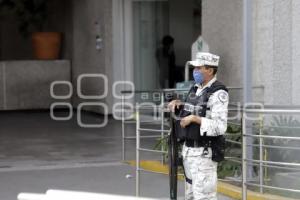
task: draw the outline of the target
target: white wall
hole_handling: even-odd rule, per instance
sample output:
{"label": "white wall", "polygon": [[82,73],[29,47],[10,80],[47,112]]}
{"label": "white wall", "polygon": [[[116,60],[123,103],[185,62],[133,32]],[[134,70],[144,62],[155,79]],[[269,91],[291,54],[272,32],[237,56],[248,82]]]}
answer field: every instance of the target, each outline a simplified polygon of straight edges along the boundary
{"label": "white wall", "polygon": [[[283,104],[300,104],[300,70],[299,66],[300,62],[300,15],[298,11],[300,7],[300,2],[296,0],[288,0],[284,1],[278,0],[254,0],[253,7],[253,64],[252,68],[253,86],[263,85],[264,89],[253,90],[253,101],[262,101],[268,104],[282,105]],[[210,46],[211,51],[221,56],[221,62],[219,76],[220,79],[230,86],[241,86],[242,80],[242,1],[238,0],[203,0],[203,17],[202,26],[203,35]],[[241,95],[235,95],[237,99]]]}

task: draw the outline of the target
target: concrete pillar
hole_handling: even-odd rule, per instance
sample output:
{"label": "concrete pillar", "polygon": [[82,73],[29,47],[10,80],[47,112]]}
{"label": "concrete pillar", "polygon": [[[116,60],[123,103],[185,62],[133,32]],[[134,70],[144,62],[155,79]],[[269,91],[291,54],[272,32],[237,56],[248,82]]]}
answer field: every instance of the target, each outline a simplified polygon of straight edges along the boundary
{"label": "concrete pillar", "polygon": [[[72,76],[75,89],[77,88],[77,78],[82,74],[90,73],[97,74],[103,74],[107,75],[109,82],[109,90],[111,93],[112,65],[111,34],[112,20],[112,2],[108,0],[81,0],[73,3],[73,49]],[[104,89],[103,82],[95,78],[93,79],[89,78],[82,81],[82,92],[86,95],[99,95],[103,93]],[[87,102],[87,101],[108,103],[111,102],[111,94],[107,98],[99,100],[88,100],[82,99],[77,96],[73,98],[74,105],[75,107],[82,102]],[[103,40],[103,47],[100,51],[96,50],[96,36],[98,33]],[[84,109],[99,112],[104,112],[98,107],[93,106],[91,107],[86,107]],[[99,24],[97,28],[95,22]]]}
{"label": "concrete pillar", "polygon": [[[300,38],[299,34],[300,28],[300,15],[298,11],[300,7],[300,2],[296,0],[288,0],[284,1],[276,0],[255,0],[253,8],[253,61],[252,74],[254,86],[260,85],[264,85],[264,90],[253,89],[253,101],[262,101],[266,104],[275,104],[280,105],[287,104],[300,104],[300,95],[298,91],[300,91],[300,68],[298,67],[300,63]],[[203,0],[203,35],[210,46],[211,51],[221,56],[221,65],[218,79],[231,86],[241,86],[242,40],[242,1],[236,0],[229,0],[225,2],[221,0]],[[242,98],[238,94],[234,96],[235,99]]]}
{"label": "concrete pillar", "polygon": [[[273,34],[274,45],[273,64],[273,73],[271,74],[273,85],[273,104],[292,104],[292,89],[287,89],[292,87],[292,74],[293,70],[292,61],[292,14],[292,0],[281,1],[277,0],[274,3],[274,13],[273,17],[274,21]],[[265,78],[271,75],[265,74]]]}
{"label": "concrete pillar", "polygon": [[292,75],[292,89],[293,87],[292,96],[292,103],[295,105],[299,105],[300,103],[300,52],[300,34],[299,36],[300,30],[300,11],[299,13],[300,5],[300,1],[296,0],[293,0],[292,3],[292,12],[291,10],[292,16],[292,46],[292,64],[293,68]]}
{"label": "concrete pillar", "polygon": [[[227,85],[232,86],[241,86],[242,84],[242,38],[243,33],[242,30],[242,18],[243,16],[242,1],[238,0],[202,0],[202,34],[204,38],[208,43],[210,47],[211,52],[221,56],[219,70],[218,75],[218,79],[222,81]],[[236,92],[232,96],[231,100],[236,101],[242,97],[241,95]]]}
{"label": "concrete pillar", "polygon": [[[272,79],[273,67],[273,56],[274,52],[273,37],[273,30],[274,0],[263,0],[259,1],[255,0],[253,8],[253,18],[254,16],[253,25],[253,68],[252,66],[253,72],[253,85],[262,85],[266,88],[260,92],[264,92],[261,95],[264,103],[273,104],[273,83]],[[258,93],[254,93],[254,98]]]}

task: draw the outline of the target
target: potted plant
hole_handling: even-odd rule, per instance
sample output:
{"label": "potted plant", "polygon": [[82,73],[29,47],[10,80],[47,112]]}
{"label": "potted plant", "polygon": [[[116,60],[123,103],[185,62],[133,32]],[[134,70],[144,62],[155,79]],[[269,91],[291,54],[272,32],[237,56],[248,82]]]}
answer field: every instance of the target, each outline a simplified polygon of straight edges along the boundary
{"label": "potted plant", "polygon": [[1,3],[11,10],[16,16],[19,24],[19,30],[21,34],[25,37],[31,36],[32,41],[33,53],[34,57],[37,59],[49,60],[50,59],[58,59],[60,53],[61,41],[62,37],[60,32],[44,32],[44,24],[46,23],[48,10],[48,5],[49,1],[45,0],[2,0]]}

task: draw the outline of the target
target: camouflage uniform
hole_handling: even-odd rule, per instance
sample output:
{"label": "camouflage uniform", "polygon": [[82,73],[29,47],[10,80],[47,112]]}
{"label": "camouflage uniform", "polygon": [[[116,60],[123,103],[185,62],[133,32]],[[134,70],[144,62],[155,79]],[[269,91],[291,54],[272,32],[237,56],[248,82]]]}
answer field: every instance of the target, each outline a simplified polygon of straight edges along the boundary
{"label": "camouflage uniform", "polygon": [[[211,148],[208,148],[208,154],[203,154],[204,147],[200,147],[196,148],[183,145],[182,155],[183,159],[183,163],[185,170],[185,174],[187,178],[192,180],[192,184],[186,183],[185,200],[217,200],[217,163],[211,160],[211,154],[212,156]],[[218,90],[209,97],[208,103],[208,107],[210,107],[210,111],[208,110],[205,117],[201,118],[200,134],[202,135],[206,132],[206,136],[215,136],[220,135],[225,133],[227,126],[228,100],[228,93],[223,90]],[[199,85],[197,90],[196,95],[201,95],[201,93],[206,87],[210,87],[212,83],[216,82],[216,78],[213,78],[207,85],[202,88]]]}

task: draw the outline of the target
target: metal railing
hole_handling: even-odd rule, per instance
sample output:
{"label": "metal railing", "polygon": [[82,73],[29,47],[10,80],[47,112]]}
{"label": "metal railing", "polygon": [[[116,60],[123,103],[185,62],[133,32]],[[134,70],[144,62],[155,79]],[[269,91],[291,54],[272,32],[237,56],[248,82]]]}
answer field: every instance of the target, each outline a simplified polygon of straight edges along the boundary
{"label": "metal railing", "polygon": [[[243,109],[242,126],[243,133],[242,140],[242,174],[243,172],[242,181],[242,196],[243,200],[247,200],[247,190],[249,186],[259,188],[259,193],[264,193],[264,189],[270,189],[285,192],[292,192],[300,194],[300,189],[293,189],[285,187],[271,186],[266,184],[264,180],[265,172],[267,168],[274,168],[283,170],[294,171],[300,171],[300,163],[294,162],[273,161],[266,159],[265,155],[266,149],[289,150],[300,150],[300,148],[291,146],[269,145],[265,145],[264,142],[266,140],[272,140],[276,139],[278,141],[283,140],[287,140],[300,141],[300,131],[299,136],[279,135],[266,135],[264,132],[265,128],[278,128],[282,131],[284,129],[299,129],[300,127],[294,127],[278,125],[276,126],[272,125],[268,126],[264,126],[263,122],[265,121],[262,119],[268,115],[295,115],[300,114],[300,106],[264,106],[264,108],[258,109],[253,108]],[[249,133],[249,128],[254,128],[249,122],[253,121],[253,119],[249,120],[247,114],[257,115],[260,122],[257,128],[258,130],[258,134]],[[258,184],[249,179],[247,172],[249,167],[253,167],[255,166],[259,168],[259,176]],[[246,155],[248,150],[254,147],[259,149],[259,159],[250,158]],[[250,139],[254,139],[258,140],[258,144],[253,144],[246,141]]]}
{"label": "metal railing", "polygon": [[[235,112],[240,113],[240,118],[233,122],[228,120],[228,124],[230,124],[242,127],[243,134],[239,134],[243,141],[237,141],[229,138],[232,136],[239,136],[236,134],[230,134],[226,133],[226,142],[229,143],[241,146],[242,150],[242,154],[240,157],[232,156],[227,156],[224,158],[228,161],[240,164],[242,169],[240,174],[243,176],[227,179],[220,179],[218,180],[241,183],[242,187],[242,195],[245,200],[247,193],[247,186],[255,186],[259,187],[259,191],[263,194],[264,188],[275,189],[279,189],[299,192],[296,190],[269,186],[264,184],[264,175],[263,170],[267,167],[295,170],[295,166],[299,165],[290,164],[291,167],[274,166],[274,164],[279,164],[270,161],[266,161],[263,153],[265,148],[270,148],[285,149],[286,147],[263,144],[263,138],[270,138],[273,136],[263,136],[262,132],[264,127],[261,123],[258,128],[260,134],[258,135],[247,134],[244,126],[245,124],[245,113],[250,113],[254,114],[261,113],[277,113],[281,111],[283,115],[285,110],[272,109],[268,108],[268,110],[256,109],[243,109],[242,106],[233,104],[234,108],[229,108],[229,112]],[[140,152],[150,152],[160,154],[162,155],[162,163],[164,155],[168,152],[161,150],[157,150],[142,148],[140,144],[140,139],[153,138],[159,138],[163,139],[170,129],[165,129],[166,122],[164,113],[169,111],[165,108],[164,96],[166,92],[187,92],[187,90],[181,89],[180,90],[174,89],[166,89],[164,90],[142,91],[134,91],[135,93],[152,92],[160,92],[160,103],[157,107],[157,111],[160,112],[160,117],[161,129],[156,129],[142,128],[140,123],[153,123],[153,121],[141,121],[140,111],[148,108],[134,107],[136,115],[134,120],[128,123],[136,123],[136,136],[127,136],[125,132],[125,125],[126,121],[122,118],[122,126],[123,146],[122,157],[125,161],[125,140],[130,139],[136,139],[136,195],[140,196],[140,172],[161,173],[145,170],[140,167]],[[255,166],[259,166],[258,183],[255,183],[255,178],[245,176],[248,169],[247,165]],[[259,159],[257,160],[248,158],[245,150],[249,147],[254,147],[259,148]],[[246,137],[260,138],[259,144],[247,144],[244,142]],[[288,113],[293,113],[298,114],[300,111],[292,111],[289,106],[286,106]],[[156,134],[149,135],[142,135],[141,132],[161,133],[160,135]],[[228,89],[232,90],[243,89],[239,87],[231,87]],[[300,149],[296,147],[291,147],[287,149]],[[286,139],[295,139],[290,137],[283,137]],[[131,91],[127,91],[123,94],[133,92]],[[261,88],[259,85],[253,88]],[[274,137],[275,138],[282,138],[280,137]],[[124,117],[123,113],[122,117]]]}
{"label": "metal railing", "polygon": [[[139,139],[144,138],[159,138],[163,139],[165,135],[165,129],[164,131],[165,123],[164,108],[165,102],[164,97],[166,92],[182,91],[183,92],[188,91],[184,89],[180,90],[170,89],[166,89],[164,90],[149,90],[145,91],[145,90],[134,91],[135,95],[136,94],[149,93],[158,93],[160,97],[160,105],[157,105],[156,107],[160,114],[160,119],[156,121],[154,120],[147,121],[142,121],[142,123],[150,123],[159,122],[160,124],[161,129],[160,130],[156,129],[143,129],[143,131],[160,133],[160,135],[149,135],[139,136]],[[133,91],[123,91],[122,94],[122,146],[122,160],[125,161],[126,159],[126,140],[133,139],[137,139],[137,136],[128,136],[126,135],[125,126],[127,123],[133,124],[131,123],[136,123],[136,129],[137,131],[138,120],[140,124],[141,123],[140,118],[138,110],[136,105],[134,105],[135,113],[135,119],[129,120],[125,120],[125,112],[126,110],[124,106],[125,106],[125,101],[124,94],[128,93],[132,93]],[[163,154],[161,157],[161,161],[163,162],[164,158]]]}
{"label": "metal railing", "polygon": [[[144,148],[141,147],[140,142],[141,139],[152,138],[159,138],[163,140],[166,134],[171,130],[164,127],[169,125],[165,123],[165,112],[169,112],[166,108],[165,101],[165,94],[170,92],[174,92],[187,93],[189,89],[163,89],[161,90],[149,90],[127,91],[122,91],[122,95],[130,93],[140,94],[145,93],[160,93],[160,104],[156,106],[157,110],[160,114],[160,129],[150,128],[152,129],[146,128],[141,128],[141,123],[148,123],[152,124],[156,122],[155,120],[149,121],[145,121],[141,120],[140,110],[144,110],[149,108],[138,105],[135,105],[134,110],[135,108],[135,119],[126,121],[124,116],[125,114],[124,102],[125,98],[122,97],[122,151],[122,157],[123,161],[126,160],[126,140],[131,139],[136,139],[136,196],[140,196],[140,171],[145,172],[161,174],[162,173],[143,169],[140,166],[140,152],[149,152],[159,154],[161,154],[161,162],[164,163],[164,155],[168,152],[164,150],[162,145],[161,150],[157,150]],[[125,129],[125,123],[136,123],[135,132],[136,130],[136,136],[127,136]],[[141,132],[152,132],[157,134],[150,135],[141,135]],[[161,133],[159,135],[156,133]]]}
{"label": "metal railing", "polygon": [[[300,114],[300,109],[294,109],[297,107],[292,107],[281,109],[269,108],[266,106],[265,108],[257,109],[253,108],[243,109],[239,108],[235,110],[231,108],[231,111],[242,112],[241,124],[242,128],[242,142],[229,139],[227,138],[231,136],[240,136],[237,134],[226,134],[226,142],[242,146],[242,158],[231,156],[224,157],[228,161],[235,162],[242,165],[242,178],[220,179],[218,180],[241,183],[242,187],[242,196],[243,200],[247,200],[247,193],[248,187],[258,187],[260,193],[264,193],[265,189],[269,189],[289,192],[300,193],[300,190],[296,189],[266,185],[264,179],[265,175],[264,172],[266,168],[273,168],[292,171],[300,171],[300,163],[286,162],[270,161],[265,158],[265,149],[279,149],[300,150],[300,147],[289,147],[274,145],[268,145],[264,144],[264,139],[293,140],[300,141],[300,137],[272,135],[264,135],[264,126],[262,118],[262,115],[271,114],[281,114],[279,115],[288,114]],[[146,131],[163,131],[161,130],[154,130],[144,129],[140,127],[140,109],[144,108],[137,108],[136,122],[136,195],[140,196],[140,172],[161,173],[142,169],[140,166],[140,152],[151,152],[161,154],[168,153],[164,151],[142,148],[140,144],[141,132]],[[247,114],[251,114],[261,115],[256,119],[261,122],[256,128],[258,134],[248,133],[247,130],[249,123],[247,123]],[[259,148],[258,159],[251,158],[247,157],[247,148],[252,147]],[[254,166],[259,168],[258,169],[259,174],[256,180],[255,177],[248,177],[247,173],[249,168],[253,168]],[[253,143],[249,144],[246,142],[246,138],[254,138],[258,139],[258,144]],[[227,122],[230,124],[238,125],[237,123]],[[170,130],[163,130],[165,134]],[[277,126],[265,126],[276,128]],[[167,112],[166,108],[161,111]],[[291,129],[292,127],[286,127]],[[295,128],[300,128],[300,127],[293,127]]]}
{"label": "metal railing", "polygon": [[[164,98],[166,94],[171,92],[176,93],[187,93],[189,89],[157,89],[155,90],[134,90],[136,91],[127,90],[121,91],[122,97],[122,106],[121,110],[122,110],[121,116],[122,126],[122,160],[125,161],[126,159],[126,140],[135,140],[137,136],[127,136],[125,128],[126,128],[126,124],[132,124],[136,123],[136,119],[126,120],[125,117],[125,111],[126,113],[125,104],[125,94],[132,94],[155,93],[159,94],[160,104],[159,103],[158,108],[160,111],[160,117],[161,117],[159,121],[155,121],[161,124],[161,129],[163,129],[166,124],[165,121],[164,111],[160,108],[164,108],[165,104],[166,103]],[[238,87],[230,86],[232,87],[227,87],[229,91],[240,90],[244,89],[242,87]],[[259,85],[257,86],[253,86],[253,89],[260,89],[264,90],[264,86]],[[150,123],[150,124],[154,122],[154,120],[149,120],[151,121],[144,121],[141,123]],[[154,136],[140,136],[140,138],[147,138],[152,137]],[[163,131],[161,131],[161,140],[164,136]],[[136,111],[136,106],[134,105],[135,113]],[[163,155],[162,157],[162,162],[163,160]]]}
{"label": "metal railing", "polygon": [[[156,150],[144,148],[141,147],[140,140],[143,136],[141,136],[141,132],[147,130],[145,131],[160,132],[163,134],[159,136],[157,135],[156,134],[157,139],[159,137],[161,137],[162,140],[164,137],[164,133],[169,133],[170,130],[164,130],[164,126],[161,130],[153,129],[145,129],[141,128],[140,123],[141,125],[140,116],[140,109],[143,109],[139,107],[137,107],[136,110],[136,196],[140,196],[140,171],[150,172],[154,173],[158,173],[159,172],[148,171],[150,170],[145,170],[141,169],[140,164],[140,153],[141,151],[145,152],[149,152],[161,154],[162,156],[162,163],[163,161],[163,155],[168,152],[161,150]],[[162,107],[161,108],[163,113],[164,108]]]}
{"label": "metal railing", "polygon": [[[152,173],[161,174],[161,172],[147,170],[141,168],[140,163],[141,160],[140,155],[141,152],[149,152],[159,154],[167,154],[168,152],[166,151],[149,149],[141,147],[141,145],[140,140],[143,138],[147,138],[141,134],[143,133],[141,132],[151,132],[155,133],[158,132],[169,133],[170,129],[164,130],[166,129],[149,129],[141,128],[141,125],[143,122],[140,117],[140,114],[142,110],[146,110],[149,108],[140,107],[136,107],[136,160],[136,196],[140,196],[140,172],[147,172]],[[234,162],[241,164],[242,164],[241,157],[225,157],[225,159]],[[243,181],[239,179],[218,179],[225,182],[236,182],[240,183]],[[164,107],[158,106],[160,112],[169,112],[169,110],[168,109]],[[227,139],[226,138],[226,142],[236,144],[242,145],[241,143]],[[162,136],[160,135],[153,135],[152,139],[153,138],[158,138]],[[226,134],[226,136],[238,136],[235,134]],[[235,111],[239,112],[239,109],[235,109]],[[184,175],[182,174],[177,174],[182,176]]]}

